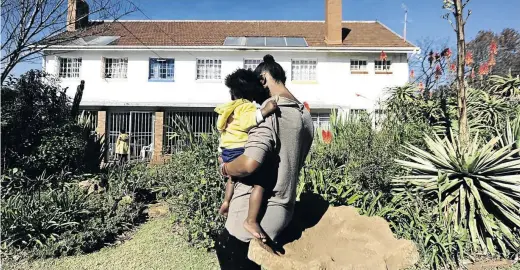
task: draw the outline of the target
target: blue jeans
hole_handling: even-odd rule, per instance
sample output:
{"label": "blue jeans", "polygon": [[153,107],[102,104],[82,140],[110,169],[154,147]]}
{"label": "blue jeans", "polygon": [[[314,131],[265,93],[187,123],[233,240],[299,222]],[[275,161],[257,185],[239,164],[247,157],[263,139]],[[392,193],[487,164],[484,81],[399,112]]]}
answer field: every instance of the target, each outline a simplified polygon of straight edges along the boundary
{"label": "blue jeans", "polygon": [[223,162],[227,163],[232,161],[238,157],[243,154],[245,149],[242,147],[238,148],[224,149],[222,149],[222,158]]}

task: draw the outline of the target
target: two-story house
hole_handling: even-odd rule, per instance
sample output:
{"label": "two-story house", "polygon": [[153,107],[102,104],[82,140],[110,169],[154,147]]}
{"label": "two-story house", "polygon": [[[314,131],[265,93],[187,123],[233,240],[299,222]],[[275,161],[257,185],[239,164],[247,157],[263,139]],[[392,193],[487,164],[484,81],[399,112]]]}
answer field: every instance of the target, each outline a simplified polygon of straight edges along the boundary
{"label": "two-story house", "polygon": [[[151,152],[157,157],[174,150],[176,141],[172,136],[175,131],[173,122],[176,116],[188,117],[194,132],[206,132],[212,129],[215,123],[214,107],[231,99],[223,81],[226,76],[238,68],[255,68],[265,54],[272,54],[285,70],[288,78],[287,86],[299,100],[307,102],[310,106],[316,126],[327,125],[331,108],[347,113],[356,113],[362,110],[377,112],[377,103],[384,95],[384,88],[406,84],[408,77],[408,55],[417,52],[418,48],[405,40],[380,22],[374,21],[342,21],[342,0],[325,0],[326,10],[325,21],[168,21],[140,20],[90,23],[86,25],[72,24],[67,31],[78,31],[82,26],[83,37],[68,43],[46,49],[44,55],[44,70],[62,77],[62,85],[69,88],[68,93],[73,96],[80,80],[86,81],[81,105],[83,109],[91,111],[97,119],[97,129],[100,134],[106,134],[109,145],[113,145],[122,127],[131,133],[131,156],[139,157],[141,153]],[[87,5],[83,0],[69,0],[69,9],[73,8],[71,19],[83,9],[76,5]],[[103,35],[94,35],[96,27],[105,27]],[[387,57],[385,61],[380,58],[382,51]]]}

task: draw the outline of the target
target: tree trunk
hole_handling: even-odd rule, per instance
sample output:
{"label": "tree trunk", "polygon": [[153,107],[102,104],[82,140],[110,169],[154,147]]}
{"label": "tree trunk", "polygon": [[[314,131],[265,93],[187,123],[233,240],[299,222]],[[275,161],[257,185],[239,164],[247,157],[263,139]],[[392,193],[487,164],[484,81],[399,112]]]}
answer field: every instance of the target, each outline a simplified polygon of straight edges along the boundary
{"label": "tree trunk", "polygon": [[459,131],[459,138],[461,142],[463,147],[467,146],[469,142],[469,130],[467,114],[467,90],[465,84],[464,72],[465,66],[465,57],[466,53],[465,46],[464,22],[463,15],[463,7],[462,0],[454,0],[455,9],[454,14],[456,22],[457,46],[457,85],[458,95]]}

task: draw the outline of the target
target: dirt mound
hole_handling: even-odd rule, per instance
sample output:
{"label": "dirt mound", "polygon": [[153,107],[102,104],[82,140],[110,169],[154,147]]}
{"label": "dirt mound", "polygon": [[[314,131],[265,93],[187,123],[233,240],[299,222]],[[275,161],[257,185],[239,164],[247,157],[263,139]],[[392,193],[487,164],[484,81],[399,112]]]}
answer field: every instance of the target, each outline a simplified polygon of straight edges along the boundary
{"label": "dirt mound", "polygon": [[415,245],[412,241],[395,239],[388,224],[383,218],[360,216],[355,208],[343,206],[328,208],[317,224],[303,232],[300,238],[284,245],[284,255],[274,255],[263,248],[261,243],[256,240],[251,242],[249,252],[249,258],[269,270],[286,269],[328,269],[348,269],[387,270],[402,269],[412,266],[420,259]]}

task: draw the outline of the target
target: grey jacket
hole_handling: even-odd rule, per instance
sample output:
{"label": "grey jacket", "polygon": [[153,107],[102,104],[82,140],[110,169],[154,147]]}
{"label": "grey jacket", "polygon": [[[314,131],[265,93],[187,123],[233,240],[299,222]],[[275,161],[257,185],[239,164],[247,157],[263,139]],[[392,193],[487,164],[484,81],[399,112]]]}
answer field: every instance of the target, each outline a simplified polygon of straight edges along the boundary
{"label": "grey jacket", "polygon": [[[271,239],[275,239],[291,220],[294,208],[299,174],[313,141],[314,130],[311,115],[300,103],[281,97],[278,99],[279,113],[266,118],[266,121],[250,131],[248,141],[245,146],[245,155],[259,162],[261,166],[253,176],[258,183],[265,188],[264,199],[267,199],[267,206],[259,224]],[[226,227],[230,234],[245,242],[251,240],[252,236],[242,227],[247,216],[249,199],[253,187],[237,181],[231,202],[226,223]]]}

